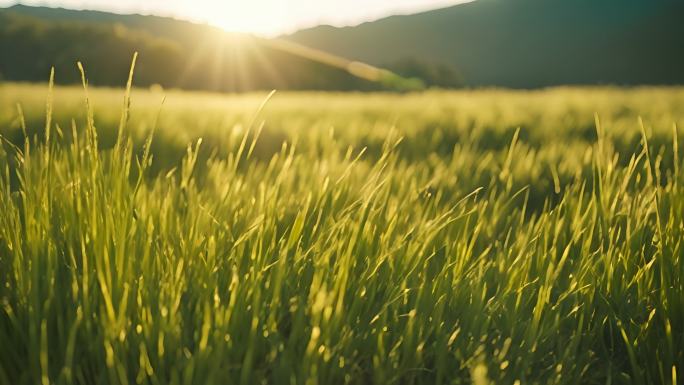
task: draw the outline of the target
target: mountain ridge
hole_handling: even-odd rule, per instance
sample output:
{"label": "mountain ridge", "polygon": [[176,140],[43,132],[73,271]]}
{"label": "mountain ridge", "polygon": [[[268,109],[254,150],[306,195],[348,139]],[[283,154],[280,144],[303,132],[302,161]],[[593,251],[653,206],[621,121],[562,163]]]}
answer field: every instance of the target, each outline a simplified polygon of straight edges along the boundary
{"label": "mountain ridge", "polygon": [[[684,36],[681,29],[684,4],[671,0],[592,1],[584,0],[551,1],[547,0],[479,0],[411,15],[396,15],[350,27],[314,27],[281,37],[314,48],[324,47],[330,52],[377,65],[391,66],[391,62],[410,56],[441,62],[457,68],[468,86],[502,86],[518,88],[531,88],[567,84],[684,84],[684,74],[679,71],[684,61],[679,36]],[[639,58],[640,52],[648,53],[652,59]]]}

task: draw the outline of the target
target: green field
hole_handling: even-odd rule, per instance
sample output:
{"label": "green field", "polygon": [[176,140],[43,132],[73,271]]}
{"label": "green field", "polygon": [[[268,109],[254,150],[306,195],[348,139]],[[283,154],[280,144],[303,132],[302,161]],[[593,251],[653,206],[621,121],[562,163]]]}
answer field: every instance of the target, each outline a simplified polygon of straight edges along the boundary
{"label": "green field", "polygon": [[0,174],[0,384],[610,384],[679,383],[684,375],[684,199],[680,128],[684,126],[684,88],[562,88],[534,91],[491,90],[389,94],[276,93],[260,108],[268,94],[225,95],[134,89],[129,104],[122,89],[88,89],[88,101],[83,87],[57,87],[50,99],[47,85],[0,84]]}

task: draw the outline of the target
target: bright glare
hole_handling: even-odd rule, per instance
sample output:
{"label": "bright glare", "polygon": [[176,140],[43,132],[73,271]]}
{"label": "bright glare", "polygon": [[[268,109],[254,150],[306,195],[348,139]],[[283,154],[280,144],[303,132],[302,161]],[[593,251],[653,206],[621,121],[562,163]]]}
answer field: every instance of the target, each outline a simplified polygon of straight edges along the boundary
{"label": "bright glare", "polygon": [[[204,18],[208,23],[228,31],[237,32],[253,33],[263,35],[275,35],[290,28],[296,24],[296,20],[289,18],[285,8],[285,1],[263,1],[245,0],[240,2],[227,1],[223,2],[216,1],[204,2],[206,9],[198,9],[199,14],[196,17],[200,19]],[[194,12],[191,8],[187,13]]]}
{"label": "bright glare", "polygon": [[321,24],[344,25],[352,25],[395,14],[416,12],[473,0],[180,0],[184,5],[181,15],[192,15],[196,18],[229,31],[246,32],[269,36],[292,32],[300,28],[311,27]]}

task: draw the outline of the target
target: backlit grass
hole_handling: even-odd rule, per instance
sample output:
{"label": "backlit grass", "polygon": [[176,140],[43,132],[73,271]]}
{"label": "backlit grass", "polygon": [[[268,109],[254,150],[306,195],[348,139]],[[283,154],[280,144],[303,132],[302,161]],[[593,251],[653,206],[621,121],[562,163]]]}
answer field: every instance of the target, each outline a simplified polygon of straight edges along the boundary
{"label": "backlit grass", "polygon": [[4,384],[416,384],[677,383],[684,374],[683,192],[677,123],[684,122],[684,92],[680,89],[559,89],[530,92],[492,91],[433,92],[405,95],[277,94],[257,113],[265,95],[225,96],[171,92],[162,107],[160,91],[133,91],[132,105],[122,91],[57,88],[45,107],[46,86],[0,85],[2,148],[0,155],[0,382]]}

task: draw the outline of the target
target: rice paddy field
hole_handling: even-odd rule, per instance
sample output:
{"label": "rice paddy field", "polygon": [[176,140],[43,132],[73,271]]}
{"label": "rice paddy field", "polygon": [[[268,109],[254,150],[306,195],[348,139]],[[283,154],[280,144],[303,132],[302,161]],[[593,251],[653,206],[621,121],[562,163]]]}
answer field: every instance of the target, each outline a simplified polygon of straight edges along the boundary
{"label": "rice paddy field", "polygon": [[532,91],[485,90],[388,94],[291,93],[226,95],[133,89],[128,98],[126,90],[5,83],[0,88],[0,384],[678,384],[684,376],[684,196],[680,128],[684,126],[684,88],[560,88]]}

